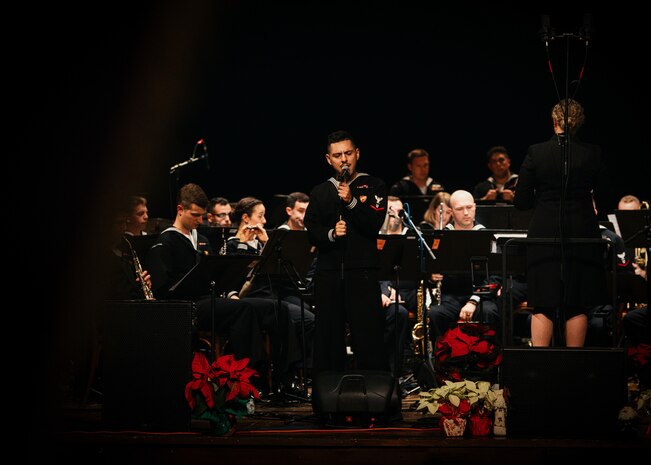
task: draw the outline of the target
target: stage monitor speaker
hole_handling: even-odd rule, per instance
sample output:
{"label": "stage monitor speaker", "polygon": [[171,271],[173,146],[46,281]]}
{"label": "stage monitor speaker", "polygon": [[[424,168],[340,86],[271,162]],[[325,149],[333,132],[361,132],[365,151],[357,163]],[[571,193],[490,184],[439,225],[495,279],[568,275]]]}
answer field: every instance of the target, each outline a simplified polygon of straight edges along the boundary
{"label": "stage monitor speaker", "polygon": [[603,349],[581,348],[504,348],[500,372],[500,385],[508,390],[507,431],[509,435],[578,436],[607,436],[616,432],[618,413],[627,401],[626,355],[624,349],[617,348]]}
{"label": "stage monitor speaker", "polygon": [[389,372],[365,370],[347,372],[322,372],[315,377],[312,398],[313,412],[325,422],[339,425],[362,426],[385,424],[402,419],[398,381]]}
{"label": "stage monitor speaker", "polygon": [[184,398],[184,386],[191,378],[191,328],[193,303],[189,301],[115,301],[106,303],[105,309],[103,339],[103,421],[108,429],[133,429],[149,431],[187,431],[190,427],[190,410]]}

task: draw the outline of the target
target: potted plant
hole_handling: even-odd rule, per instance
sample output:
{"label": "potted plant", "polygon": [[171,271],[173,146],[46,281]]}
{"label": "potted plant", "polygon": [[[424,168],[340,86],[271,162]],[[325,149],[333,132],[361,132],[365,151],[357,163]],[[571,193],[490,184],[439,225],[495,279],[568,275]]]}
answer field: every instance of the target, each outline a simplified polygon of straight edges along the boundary
{"label": "potted plant", "polygon": [[252,398],[260,398],[256,388],[251,384],[250,379],[258,375],[256,371],[248,367],[249,359],[235,360],[231,354],[218,357],[216,361],[210,364],[204,354],[200,352],[195,352],[192,364],[193,379],[186,384],[185,391],[185,397],[193,413],[193,417],[210,420],[211,432],[216,435],[224,435],[230,433],[236,425],[237,417],[252,413]]}
{"label": "potted plant", "polygon": [[492,415],[499,398],[503,398],[502,392],[497,385],[492,386],[486,381],[463,380],[455,382],[446,380],[444,385],[420,394],[420,399],[417,411],[426,409],[431,414],[439,413],[441,417],[441,423],[447,436],[462,436],[469,418],[472,435],[490,435],[492,424]]}
{"label": "potted plant", "polygon": [[502,352],[494,342],[496,331],[488,326],[476,323],[465,323],[449,329],[436,341],[436,348],[434,353],[436,370],[442,380],[448,379],[454,381],[459,381],[463,379],[495,381],[495,369],[500,363],[502,359]]}

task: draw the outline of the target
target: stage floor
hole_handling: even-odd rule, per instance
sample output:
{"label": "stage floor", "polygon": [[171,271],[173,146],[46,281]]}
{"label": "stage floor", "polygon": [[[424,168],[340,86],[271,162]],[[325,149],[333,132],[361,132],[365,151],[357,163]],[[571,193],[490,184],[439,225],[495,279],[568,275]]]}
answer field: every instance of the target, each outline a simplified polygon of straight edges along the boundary
{"label": "stage floor", "polygon": [[[364,427],[326,425],[315,417],[310,403],[257,403],[255,415],[241,418],[234,433],[228,436],[210,436],[207,422],[194,419],[189,432],[107,431],[102,423],[101,405],[69,406],[63,410],[61,431],[53,435],[56,463],[144,463],[197,463],[200,459],[216,463],[228,463],[261,461],[265,463],[303,463],[307,464],[362,463],[458,464],[472,462],[510,464],[538,464],[572,460],[595,460],[597,464],[609,460],[618,460],[639,452],[648,454],[651,449],[651,441],[632,436],[602,437],[556,437],[552,434],[542,437],[527,437],[445,438],[434,416],[423,414],[415,410],[418,398],[415,393],[402,400],[402,420],[383,426]],[[50,449],[47,458],[53,459]]]}

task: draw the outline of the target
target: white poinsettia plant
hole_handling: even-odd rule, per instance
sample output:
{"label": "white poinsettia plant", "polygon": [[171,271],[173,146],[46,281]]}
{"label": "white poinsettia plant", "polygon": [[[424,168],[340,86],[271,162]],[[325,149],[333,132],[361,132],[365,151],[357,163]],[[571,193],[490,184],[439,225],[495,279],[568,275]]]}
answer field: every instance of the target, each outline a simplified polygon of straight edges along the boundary
{"label": "white poinsettia plant", "polygon": [[420,399],[417,410],[427,409],[430,414],[438,412],[446,417],[463,416],[469,415],[472,410],[482,413],[489,412],[495,410],[495,404],[501,392],[497,384],[492,386],[488,381],[476,381],[464,380],[456,382],[446,380],[444,385],[428,391],[420,393]]}
{"label": "white poinsettia plant", "polygon": [[641,392],[638,396],[636,404],[636,408],[639,415],[651,415],[651,389],[648,389]]}

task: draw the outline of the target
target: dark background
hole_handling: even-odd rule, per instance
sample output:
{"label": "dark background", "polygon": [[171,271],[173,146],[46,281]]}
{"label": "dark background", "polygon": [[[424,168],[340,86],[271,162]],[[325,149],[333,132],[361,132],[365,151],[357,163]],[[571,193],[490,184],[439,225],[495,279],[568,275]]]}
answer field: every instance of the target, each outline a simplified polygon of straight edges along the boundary
{"label": "dark background", "polygon": [[[326,134],[342,128],[353,133],[362,152],[359,169],[381,177],[390,185],[406,173],[405,154],[416,146],[431,154],[431,176],[444,183],[448,191],[471,188],[488,174],[484,154],[492,145],[505,145],[511,153],[513,170],[517,172],[529,145],[551,137],[550,109],[558,101],[539,34],[540,15],[492,8],[449,11],[402,2],[387,5],[335,3],[192,2],[181,5],[174,2],[146,2],[124,7],[111,3],[75,8],[57,5],[31,22],[29,31],[42,30],[37,36],[27,34],[39,59],[29,53],[21,54],[19,79],[37,81],[24,104],[30,115],[21,134],[24,149],[34,132],[45,141],[46,155],[37,162],[26,156],[25,174],[42,170],[47,179],[36,203],[38,221],[50,224],[46,292],[54,305],[48,305],[42,320],[54,346],[51,372],[56,376],[83,378],[93,310],[102,276],[98,266],[116,195],[136,192],[149,198],[150,217],[171,217],[170,193],[186,182],[199,182],[210,196],[221,195],[233,201],[250,194],[267,202],[274,195],[298,190],[308,192],[332,173],[324,159]],[[611,175],[611,191],[597,194],[602,216],[614,208],[619,197],[630,192],[649,200],[649,78],[643,71],[649,46],[645,17],[635,11],[609,11],[593,15],[594,39],[590,43],[584,76],[575,98],[584,105],[588,119],[580,137],[603,147]],[[577,33],[583,25],[583,12],[548,11],[556,33]],[[169,167],[190,157],[197,139],[205,138],[210,154],[210,170],[200,161],[170,178]],[[551,42],[550,52],[560,93],[564,97],[566,39]],[[585,57],[585,43],[573,39],[569,41],[569,77],[575,82]]]}
{"label": "dark background", "polygon": [[[274,194],[309,190],[331,174],[324,160],[326,134],[338,128],[352,131],[362,152],[360,169],[382,177],[390,185],[406,173],[405,154],[418,146],[431,152],[431,175],[449,189],[470,188],[488,174],[484,154],[492,145],[505,145],[511,154],[516,173],[529,144],[545,140],[552,135],[549,113],[557,98],[540,35],[540,15],[490,9],[449,12],[402,3],[387,6],[329,3],[320,5],[192,2],[190,6],[140,5],[124,10],[113,7],[98,16],[103,22],[79,22],[64,50],[73,61],[60,69],[66,109],[59,133],[68,171],[93,181],[89,191],[98,196],[114,188],[144,194],[150,201],[151,216],[171,216],[170,191],[187,182],[199,182],[210,196],[223,195],[234,201],[248,194],[267,200]],[[612,192],[601,193],[600,210],[611,210],[620,196],[629,192],[648,199],[648,85],[640,69],[647,42],[641,17],[633,12],[610,11],[606,14],[593,13],[593,38],[589,47],[584,76],[576,97],[586,108],[587,122],[580,137],[603,146],[612,175]],[[556,33],[578,33],[583,25],[583,12],[550,12],[551,24]],[[565,95],[566,38],[550,43],[550,53],[561,97]],[[169,176],[169,167],[190,157],[197,139],[205,138],[210,154],[210,171],[202,161]],[[585,51],[584,41],[571,39],[569,51],[570,94],[574,94]]]}

